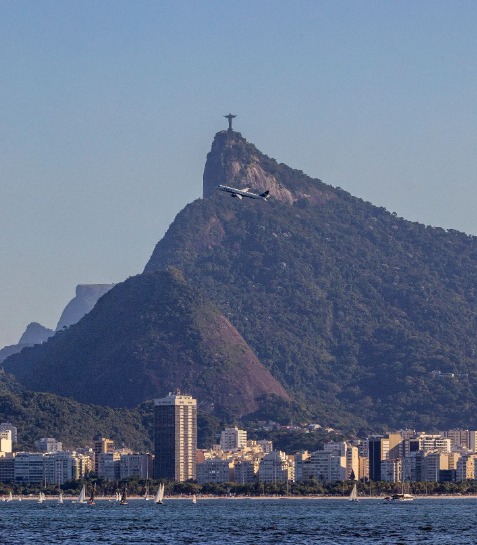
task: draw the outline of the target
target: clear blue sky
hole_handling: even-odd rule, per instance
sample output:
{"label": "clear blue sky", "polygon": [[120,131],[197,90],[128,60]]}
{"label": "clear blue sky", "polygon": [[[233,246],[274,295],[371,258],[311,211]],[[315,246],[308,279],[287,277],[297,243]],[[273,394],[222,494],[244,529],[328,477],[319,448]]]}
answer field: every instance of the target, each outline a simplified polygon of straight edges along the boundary
{"label": "clear blue sky", "polygon": [[222,116],[230,111],[238,115],[233,126],[266,154],[411,220],[477,234],[476,198],[477,194],[477,3],[473,1],[260,0],[214,1],[3,0],[0,4],[0,140],[0,346],[16,342],[30,320],[54,328],[64,305],[73,297],[76,284],[118,282],[142,270],[154,247],[183,206],[201,195],[203,168],[214,134],[227,126]]}

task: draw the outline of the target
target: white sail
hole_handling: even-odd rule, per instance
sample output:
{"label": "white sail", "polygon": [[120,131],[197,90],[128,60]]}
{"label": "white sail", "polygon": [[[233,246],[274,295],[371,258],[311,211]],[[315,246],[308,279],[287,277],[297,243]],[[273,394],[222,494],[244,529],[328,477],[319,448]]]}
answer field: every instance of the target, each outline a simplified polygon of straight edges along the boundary
{"label": "white sail", "polygon": [[77,500],[77,503],[86,503],[86,489],[84,484],[83,486]]}
{"label": "white sail", "polygon": [[127,496],[126,487],[125,487],[122,494],[120,502],[120,505],[128,505],[127,500]]}
{"label": "white sail", "polygon": [[197,503],[197,498],[195,494],[192,496],[192,503],[195,504]]}
{"label": "white sail", "polygon": [[63,504],[63,496],[62,492],[59,493],[58,502],[59,504]]}
{"label": "white sail", "polygon": [[11,491],[10,490],[8,499],[7,501],[9,502],[13,500],[13,496]]}
{"label": "white sail", "polygon": [[163,502],[164,494],[164,484],[160,484],[155,496],[155,503],[160,504],[164,503]]}
{"label": "white sail", "polygon": [[357,490],[357,486],[358,485],[354,484],[353,488],[350,494],[350,498],[349,496],[350,501],[359,501],[358,498]]}
{"label": "white sail", "polygon": [[38,503],[43,503],[43,502],[45,498],[44,494],[42,493],[44,492],[40,492],[39,495],[37,502]]}

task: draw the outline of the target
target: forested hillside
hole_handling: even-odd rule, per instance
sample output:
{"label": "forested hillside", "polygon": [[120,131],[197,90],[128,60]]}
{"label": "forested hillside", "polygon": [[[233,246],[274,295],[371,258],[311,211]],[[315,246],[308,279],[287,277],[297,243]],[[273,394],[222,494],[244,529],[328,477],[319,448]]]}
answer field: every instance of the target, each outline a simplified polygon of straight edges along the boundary
{"label": "forested hillside", "polygon": [[[296,400],[313,409],[319,417],[330,422],[343,422],[343,413],[359,415],[370,425],[433,427],[446,426],[474,426],[477,403],[474,385],[476,374],[477,246],[476,237],[410,222],[303,174],[264,156],[234,132],[232,145],[213,145],[203,181],[211,197],[188,205],[177,217],[164,238],[158,243],[145,272],[173,265],[181,269],[188,279],[208,293],[234,324],[260,358]],[[292,199],[278,197],[267,202],[233,199],[219,192],[210,192],[211,185],[229,174],[238,187],[265,182],[271,187],[288,188]]]}
{"label": "forested hillside", "polygon": [[[428,429],[477,426],[475,315],[477,310],[477,248],[476,237],[410,222],[268,158],[238,133],[223,131],[216,136],[204,172],[204,199],[195,201],[182,210],[155,249],[144,273],[112,288],[83,320],[41,345],[6,359],[5,367],[30,389],[51,391],[85,401],[115,406],[130,406],[175,387],[187,389],[199,398],[201,411],[229,419],[258,416],[314,420],[340,428],[368,429],[412,427]],[[257,191],[270,190],[270,201],[233,198],[214,189],[220,183]]]}
{"label": "forested hillside", "polygon": [[93,436],[100,434],[112,438],[117,445],[129,447],[140,451],[151,450],[152,442],[152,406],[145,405],[137,410],[116,410],[105,407],[84,404],[48,393],[39,393],[28,391],[10,377],[2,373],[0,377],[0,422],[12,422],[18,429],[18,444],[15,450],[33,449],[35,441],[42,437],[54,437],[63,442],[64,450],[93,445]]}
{"label": "forested hillside", "polygon": [[4,362],[5,369],[14,374],[19,381],[28,388],[37,391],[47,391],[73,398],[80,402],[100,404],[112,407],[131,407],[179,388],[197,397],[204,412],[231,417],[254,413],[270,394],[288,401],[285,390],[262,365],[237,331],[210,301],[184,279],[178,270],[170,270],[134,277],[113,288],[103,296],[93,310],[78,323],[58,333],[45,344],[27,349]]}

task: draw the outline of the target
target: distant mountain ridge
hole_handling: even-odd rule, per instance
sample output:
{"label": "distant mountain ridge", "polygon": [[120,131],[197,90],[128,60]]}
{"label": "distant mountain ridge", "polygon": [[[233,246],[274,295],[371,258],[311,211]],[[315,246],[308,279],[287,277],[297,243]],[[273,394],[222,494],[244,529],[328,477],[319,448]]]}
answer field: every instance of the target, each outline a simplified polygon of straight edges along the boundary
{"label": "distant mountain ridge", "polygon": [[23,348],[43,343],[50,337],[54,335],[54,331],[48,328],[47,328],[36,322],[31,322],[27,327],[25,331],[22,335],[18,343],[14,345],[9,345],[0,349],[0,364],[8,357],[13,354],[20,352]]}
{"label": "distant mountain ridge", "polygon": [[23,345],[29,345],[40,344],[45,341],[55,333],[51,329],[47,328],[36,322],[31,322],[27,327],[25,331],[21,336],[18,344]]}
{"label": "distant mountain ridge", "polygon": [[115,285],[113,284],[81,284],[76,286],[76,292],[75,296],[66,306],[61,315],[56,328],[57,331],[76,323],[85,315],[92,310],[97,301]]}
{"label": "distant mountain ridge", "polygon": [[0,363],[13,354],[20,352],[23,348],[43,343],[57,331],[70,326],[78,321],[93,308],[99,298],[112,288],[114,284],[81,284],[76,287],[76,295],[66,306],[61,315],[55,331],[45,327],[36,322],[30,323],[17,344],[3,347],[0,351]]}

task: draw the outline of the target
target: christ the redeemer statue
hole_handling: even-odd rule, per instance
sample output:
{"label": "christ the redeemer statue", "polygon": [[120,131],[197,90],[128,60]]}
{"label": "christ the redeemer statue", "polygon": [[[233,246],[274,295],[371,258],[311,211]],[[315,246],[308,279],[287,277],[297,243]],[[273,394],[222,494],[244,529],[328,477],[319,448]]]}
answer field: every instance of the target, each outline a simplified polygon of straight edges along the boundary
{"label": "christ the redeemer statue", "polygon": [[223,116],[228,119],[229,125],[228,130],[231,131],[232,131],[232,119],[238,116],[228,113],[230,114]]}

